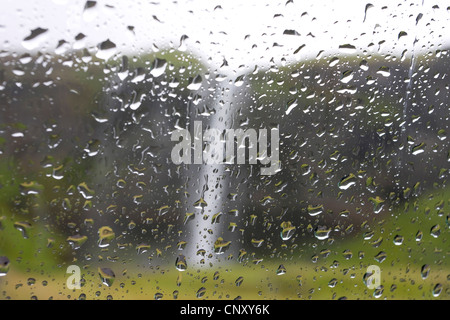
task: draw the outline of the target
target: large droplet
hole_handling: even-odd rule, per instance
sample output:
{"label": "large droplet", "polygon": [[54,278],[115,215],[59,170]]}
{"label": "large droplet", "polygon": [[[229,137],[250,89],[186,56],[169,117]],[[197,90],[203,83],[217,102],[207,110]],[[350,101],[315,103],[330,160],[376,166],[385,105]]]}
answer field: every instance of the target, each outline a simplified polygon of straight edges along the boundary
{"label": "large droplet", "polygon": [[197,291],[196,296],[198,298],[202,298],[205,294],[206,292],[206,288],[202,287]]}
{"label": "large droplet", "polygon": [[243,283],[244,278],[242,276],[238,277],[235,281],[235,285],[238,287],[242,285],[241,284]]}
{"label": "large droplet", "polygon": [[24,48],[28,50],[32,50],[38,47],[46,37],[48,29],[45,29],[39,27],[33,30],[32,30],[30,35],[23,39],[22,44]]}
{"label": "large droplet", "polygon": [[98,269],[99,275],[103,284],[109,287],[111,287],[115,279],[115,274],[112,269],[108,268],[101,268],[99,267]]}
{"label": "large droplet", "polygon": [[79,249],[87,240],[88,239],[87,236],[75,235],[71,236],[70,236],[66,239],[73,249]]}
{"label": "large droplet", "polygon": [[5,256],[0,256],[0,276],[6,276],[7,272],[8,273],[10,266],[10,260]]}
{"label": "large droplet", "polygon": [[281,266],[280,264],[276,272],[277,275],[282,275],[286,274],[286,267],[285,269],[284,265],[281,264]]}
{"label": "large droplet", "polygon": [[116,44],[111,41],[108,38],[107,40],[98,44],[98,50],[96,54],[96,56],[100,59],[105,60],[109,60],[116,52]]}
{"label": "large droplet", "polygon": [[356,176],[352,173],[350,173],[350,174],[343,178],[341,180],[338,184],[339,189],[343,190],[347,190],[348,189],[352,186],[356,184]]}
{"label": "large droplet", "polygon": [[202,80],[203,80],[201,76],[199,75],[198,75],[192,79],[190,83],[187,87],[188,89],[193,91],[198,90],[199,90],[202,84]]}
{"label": "large droplet", "polygon": [[323,240],[328,239],[329,235],[332,229],[325,226],[319,226],[315,228],[314,232],[314,236],[319,240]]}
{"label": "large droplet", "polygon": [[431,269],[429,265],[426,264],[422,266],[421,271],[421,275],[422,279],[424,279],[425,280],[428,276],[430,272]]}
{"label": "large droplet", "polygon": [[231,243],[231,241],[225,241],[223,238],[219,237],[214,244],[214,252],[217,254],[222,254],[230,247]]}
{"label": "large droplet", "polygon": [[286,221],[281,223],[281,227],[282,229],[280,234],[282,239],[285,240],[285,241],[290,239],[295,232],[295,228],[290,221]]}
{"label": "large droplet", "polygon": [[186,259],[184,255],[179,255],[176,260],[175,265],[176,269],[179,271],[186,271],[187,267],[187,264]]}
{"label": "large droplet", "polygon": [[107,226],[102,226],[98,231],[99,237],[98,246],[102,248],[107,247],[110,245],[111,241],[115,238],[115,234],[111,228]]}

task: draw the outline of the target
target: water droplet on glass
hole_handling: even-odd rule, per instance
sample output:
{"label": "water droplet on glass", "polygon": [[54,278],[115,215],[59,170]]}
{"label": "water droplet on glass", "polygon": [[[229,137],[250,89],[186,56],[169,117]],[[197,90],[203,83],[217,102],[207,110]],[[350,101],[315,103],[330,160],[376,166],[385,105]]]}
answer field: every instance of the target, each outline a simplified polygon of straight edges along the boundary
{"label": "water droplet on glass", "polygon": [[357,177],[352,173],[343,178],[341,180],[338,184],[339,189],[343,190],[347,190],[348,189],[352,186],[356,184]]}
{"label": "water droplet on glass", "polygon": [[186,271],[187,267],[187,264],[186,259],[184,255],[179,255],[176,260],[175,265],[177,270],[180,271]]}
{"label": "water droplet on glass", "polygon": [[319,226],[315,228],[314,232],[314,236],[319,240],[324,240],[329,238],[329,235],[332,229],[325,226]]}
{"label": "water droplet on glass", "polygon": [[187,87],[187,89],[194,91],[199,90],[202,84],[202,80],[203,80],[201,76],[199,75],[198,75],[192,79],[190,83]]}
{"label": "water droplet on glass", "polygon": [[286,274],[286,267],[285,269],[284,265],[279,265],[279,266],[276,272],[277,275],[282,275]]}
{"label": "water droplet on glass", "polygon": [[323,205],[318,205],[314,206],[312,205],[308,205],[307,211],[310,216],[316,216],[322,213],[323,211]]}
{"label": "water droplet on glass", "polygon": [[244,278],[242,276],[238,277],[235,281],[235,285],[238,287],[242,285],[241,284],[243,283]]}
{"label": "water droplet on glass", "polygon": [[66,239],[68,243],[72,246],[73,249],[79,249],[87,240],[88,239],[87,236],[75,235],[71,236],[70,236]]}
{"label": "water droplet on glass", "polygon": [[100,268],[99,266],[98,270],[100,278],[103,284],[109,287],[111,287],[115,279],[115,274],[112,269],[108,268]]}
{"label": "water droplet on glass", "polygon": [[439,224],[436,224],[438,225],[434,225],[431,229],[430,232],[431,236],[435,237],[433,238],[438,238],[441,232],[441,228]]}
{"label": "water droplet on glass", "polygon": [[6,276],[7,272],[8,273],[10,266],[10,260],[5,256],[0,256],[0,277],[2,276]]}
{"label": "water droplet on glass", "polygon": [[96,57],[103,60],[109,60],[116,52],[117,51],[116,44],[111,41],[111,40],[108,39],[98,44],[98,50],[96,54]]}
{"label": "water droplet on glass", "polygon": [[20,222],[16,222],[15,221],[14,226],[17,230],[21,231],[22,235],[24,239],[28,239],[29,238],[28,231],[30,230],[31,226],[32,225],[28,222],[24,221]]}
{"label": "water droplet on glass", "polygon": [[22,44],[25,49],[30,50],[36,49],[37,47],[41,45],[42,42],[45,38],[47,34],[48,30],[43,28],[38,27],[38,28],[32,30],[30,35],[23,39]]}
{"label": "water droplet on glass", "polygon": [[439,283],[437,284],[436,284],[432,291],[432,295],[435,297],[437,297],[441,294],[443,287],[443,285]]}
{"label": "water droplet on glass", "polygon": [[202,287],[197,291],[196,296],[198,298],[202,298],[206,293],[206,288]]}
{"label": "water droplet on glass", "polygon": [[425,280],[428,276],[430,272],[431,269],[429,265],[426,264],[422,266],[421,271],[421,275],[422,279],[424,279]]}
{"label": "water droplet on glass", "polygon": [[397,235],[395,236],[393,241],[396,246],[397,244],[397,246],[402,244],[404,240],[403,236],[399,235]]}
{"label": "water droplet on glass", "polygon": [[282,239],[286,241],[287,240],[288,240],[292,237],[295,232],[295,228],[290,221],[286,221],[281,223],[281,227],[282,229],[280,234]]}
{"label": "water droplet on glass", "polygon": [[330,280],[328,284],[329,287],[332,288],[333,288],[337,285],[338,281],[336,278],[334,278]]}
{"label": "water droplet on glass", "polygon": [[98,231],[99,238],[98,242],[98,246],[102,248],[107,247],[110,245],[112,239],[113,240],[115,238],[115,234],[113,230],[110,227],[106,226],[102,226]]}
{"label": "water droplet on glass", "polygon": [[225,241],[223,238],[219,237],[214,244],[214,252],[217,254],[222,254],[230,247],[231,243],[231,241]]}
{"label": "water droplet on glass", "polygon": [[150,72],[151,75],[156,78],[164,74],[165,71],[167,66],[167,61],[163,59],[160,59],[156,58],[154,62],[152,70]]}

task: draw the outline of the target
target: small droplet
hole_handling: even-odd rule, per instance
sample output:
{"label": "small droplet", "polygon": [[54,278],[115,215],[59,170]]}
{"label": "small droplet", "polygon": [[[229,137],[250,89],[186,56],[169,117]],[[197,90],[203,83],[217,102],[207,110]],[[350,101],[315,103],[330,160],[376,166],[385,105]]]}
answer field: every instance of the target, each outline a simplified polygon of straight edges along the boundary
{"label": "small droplet", "polygon": [[395,245],[400,245],[402,244],[404,240],[403,236],[399,235],[397,235],[395,236],[393,241]]}
{"label": "small droplet", "polygon": [[104,226],[100,228],[98,232],[99,236],[98,246],[102,248],[107,247],[110,245],[111,241],[115,238],[115,234],[111,228],[107,226]]}
{"label": "small droplet", "polygon": [[7,272],[8,273],[10,266],[10,260],[5,256],[0,256],[0,277],[2,276],[6,276]]}
{"label": "small droplet", "polygon": [[231,241],[225,241],[223,238],[219,237],[214,244],[214,252],[217,254],[222,254],[230,247],[231,243]]}
{"label": "small droplet", "polygon": [[343,190],[347,190],[348,189],[352,186],[356,184],[356,176],[352,173],[350,173],[350,174],[343,178],[341,180],[338,184],[339,189]]}
{"label": "small droplet", "polygon": [[425,280],[428,276],[430,272],[431,269],[429,265],[426,264],[422,266],[421,271],[421,275],[422,279],[424,279]]}
{"label": "small droplet", "polygon": [[439,224],[438,224],[434,226],[433,226],[430,231],[431,236],[435,237],[433,238],[438,238],[441,232],[441,229]]}
{"label": "small droplet", "polygon": [[102,42],[97,46],[98,48],[96,55],[99,59],[105,60],[109,60],[116,52],[116,44],[111,41],[112,40],[107,39],[106,41]]}
{"label": "small droplet", "polygon": [[383,251],[381,251],[375,256],[375,260],[380,263],[381,263],[387,258],[387,254]]}
{"label": "small droplet", "polygon": [[432,291],[432,295],[435,297],[437,297],[441,294],[443,286],[441,286],[443,285],[439,283],[437,284],[436,284]]}
{"label": "small droplet", "polygon": [[336,278],[334,278],[330,280],[328,284],[329,287],[332,288],[333,288],[337,285],[338,281]]}
{"label": "small droplet", "polygon": [[199,90],[202,84],[202,80],[203,80],[201,76],[199,75],[198,75],[192,79],[190,83],[187,87],[187,89],[194,91]]}
{"label": "small droplet", "polygon": [[38,28],[32,30],[30,35],[23,39],[22,44],[24,48],[28,50],[32,50],[38,47],[45,38],[47,34],[48,29],[46,29],[38,27]]}
{"label": "small droplet", "polygon": [[315,228],[314,232],[314,236],[319,240],[323,240],[328,239],[329,235],[332,229],[325,226],[319,226]]}
{"label": "small droplet", "polygon": [[202,298],[205,294],[206,292],[206,288],[202,287],[197,291],[196,296],[198,298]]}
{"label": "small droplet", "polygon": [[241,275],[241,277],[238,277],[235,282],[235,284],[237,287],[241,286],[242,283],[244,279]]}

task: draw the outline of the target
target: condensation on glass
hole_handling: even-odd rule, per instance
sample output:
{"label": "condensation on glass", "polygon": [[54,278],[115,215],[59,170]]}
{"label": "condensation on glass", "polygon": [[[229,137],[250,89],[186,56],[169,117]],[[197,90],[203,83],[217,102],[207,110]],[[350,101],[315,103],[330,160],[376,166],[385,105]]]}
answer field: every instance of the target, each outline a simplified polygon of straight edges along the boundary
{"label": "condensation on glass", "polygon": [[450,8],[445,1],[351,1],[345,5],[337,1],[177,1],[146,2],[57,0],[31,3],[24,0],[4,2],[0,22],[0,299],[333,299],[449,299],[449,167],[450,159],[449,130],[450,38],[447,30]]}

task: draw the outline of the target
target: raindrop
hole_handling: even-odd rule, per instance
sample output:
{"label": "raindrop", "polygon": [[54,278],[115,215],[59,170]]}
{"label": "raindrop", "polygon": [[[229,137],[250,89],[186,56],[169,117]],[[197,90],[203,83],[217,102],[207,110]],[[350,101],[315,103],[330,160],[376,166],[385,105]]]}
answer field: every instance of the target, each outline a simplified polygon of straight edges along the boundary
{"label": "raindrop", "polygon": [[318,205],[314,206],[312,205],[308,205],[307,211],[310,216],[316,216],[322,213],[323,211],[323,205]]}
{"label": "raindrop", "polygon": [[441,229],[439,224],[436,224],[438,225],[434,225],[431,229],[430,232],[431,236],[435,237],[433,238],[438,238],[441,232]]}
{"label": "raindrop", "polygon": [[23,39],[22,43],[23,47],[28,50],[32,50],[38,47],[44,39],[47,34],[48,29],[44,29],[39,27],[33,30],[32,30],[30,35]]}
{"label": "raindrop", "polygon": [[373,293],[373,296],[378,299],[379,298],[381,297],[384,291],[384,287],[382,286],[380,286],[376,288]]}
{"label": "raindrop", "polygon": [[10,266],[10,260],[5,256],[0,256],[0,277],[2,276],[6,276],[7,272],[8,273]]}
{"label": "raindrop", "polygon": [[403,236],[399,235],[396,235],[394,238],[393,243],[394,241],[394,244],[398,246],[402,244],[404,240]]}
{"label": "raindrop", "polygon": [[333,288],[337,285],[338,281],[336,278],[334,278],[330,280],[328,284],[329,287],[332,288]]}
{"label": "raindrop", "polygon": [[352,173],[341,179],[341,180],[338,184],[339,189],[343,190],[347,190],[348,189],[352,186],[356,184],[356,176]]}
{"label": "raindrop", "polygon": [[74,236],[70,236],[67,238],[67,242],[71,245],[74,250],[79,249],[87,240],[87,236],[75,235]]}
{"label": "raindrop", "polygon": [[115,234],[111,228],[107,226],[102,226],[98,231],[99,237],[98,246],[102,248],[107,247],[110,245],[112,239],[113,240],[115,238]]}
{"label": "raindrop", "polygon": [[109,287],[111,287],[115,279],[115,274],[112,269],[108,268],[100,268],[99,266],[98,270],[100,278],[103,284]]}
{"label": "raindrop", "polygon": [[264,239],[254,239],[254,237],[251,241],[252,245],[255,247],[261,247],[262,243],[263,245]]}
{"label": "raindrop", "polygon": [[107,40],[98,44],[98,50],[96,54],[96,56],[100,59],[105,60],[109,60],[116,52],[116,44],[111,41],[108,38]]}
{"label": "raindrop", "polygon": [[382,66],[377,72],[377,74],[379,74],[385,77],[389,77],[390,75],[390,71],[388,67],[384,66]]}
{"label": "raindrop", "polygon": [[443,288],[442,284],[438,283],[439,284],[436,284],[432,291],[432,294],[434,297],[438,297],[441,293]]}
{"label": "raindrop", "polygon": [[206,293],[206,288],[202,287],[197,291],[196,296],[198,298],[202,298]]}
{"label": "raindrop", "polygon": [[381,263],[387,258],[387,254],[385,252],[381,251],[375,256],[375,260],[380,263]]}
{"label": "raindrop", "polygon": [[292,110],[298,106],[298,102],[296,98],[293,99],[287,102],[285,114],[288,115],[290,114]]}
{"label": "raindrop", "polygon": [[314,236],[319,240],[324,240],[329,238],[329,235],[332,229],[325,226],[319,226],[315,228],[314,232]]}
{"label": "raindrop", "polygon": [[231,241],[225,241],[223,238],[219,237],[214,244],[214,252],[217,254],[222,254],[230,247],[231,243]]}
{"label": "raindrop", "polygon": [[282,222],[281,225],[282,230],[280,234],[282,239],[286,241],[287,240],[288,240],[292,237],[295,232],[295,228],[290,221],[284,221],[286,222]]}
{"label": "raindrop", "polygon": [[187,267],[187,264],[186,259],[184,255],[179,255],[176,260],[175,265],[177,270],[180,271],[186,271]]}
{"label": "raindrop", "polygon": [[164,74],[165,71],[167,66],[167,61],[163,59],[160,59],[156,58],[154,62],[152,70],[150,72],[151,75],[156,78]]}
{"label": "raindrop", "polygon": [[422,279],[424,279],[425,280],[428,276],[430,272],[431,269],[429,265],[426,264],[422,266],[421,271],[421,275]]}
{"label": "raindrop", "polygon": [[29,237],[28,232],[31,227],[31,224],[25,221],[21,222],[16,222],[15,221],[14,226],[17,230],[21,231],[22,235],[24,239],[28,239]]}
{"label": "raindrop", "polygon": [[285,269],[284,265],[280,265],[277,270],[276,273],[278,275],[282,275],[286,274],[286,267]]}
{"label": "raindrop", "polygon": [[203,80],[201,76],[199,75],[197,75],[197,76],[193,78],[190,82],[190,83],[187,87],[187,89],[194,91],[199,90],[202,84],[202,80]]}
{"label": "raindrop", "polygon": [[235,284],[237,287],[241,286],[242,283],[244,279],[241,275],[240,277],[239,277],[236,279]]}

